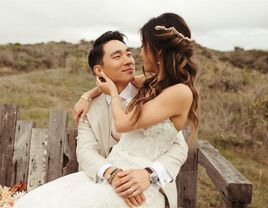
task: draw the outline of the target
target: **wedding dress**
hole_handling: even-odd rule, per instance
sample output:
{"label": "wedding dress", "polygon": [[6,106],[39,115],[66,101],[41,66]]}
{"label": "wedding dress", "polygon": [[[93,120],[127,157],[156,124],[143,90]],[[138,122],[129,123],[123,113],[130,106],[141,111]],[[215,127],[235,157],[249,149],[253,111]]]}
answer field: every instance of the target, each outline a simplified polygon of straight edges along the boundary
{"label": "wedding dress", "polygon": [[[128,207],[123,200],[114,190],[111,185],[106,182],[102,183],[95,183],[83,172],[78,172],[60,178],[39,187],[19,199],[14,208],[123,208]],[[107,159],[110,162],[116,167],[124,169],[143,168],[147,166],[160,156],[167,152],[174,140],[178,139],[178,132],[171,121],[167,119],[148,128],[137,130],[122,134],[121,137],[120,142],[114,146]],[[163,208],[165,204],[164,197],[159,191],[160,186],[157,184],[152,184],[144,191],[145,201],[140,208]],[[184,148],[188,149],[186,142],[180,138],[180,144],[184,146]]]}

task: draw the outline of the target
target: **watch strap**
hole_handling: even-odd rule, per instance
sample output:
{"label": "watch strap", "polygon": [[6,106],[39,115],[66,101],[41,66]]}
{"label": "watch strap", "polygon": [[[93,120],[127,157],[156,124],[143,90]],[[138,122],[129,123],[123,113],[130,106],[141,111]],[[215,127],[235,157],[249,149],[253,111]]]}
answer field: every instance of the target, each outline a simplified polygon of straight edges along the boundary
{"label": "watch strap", "polygon": [[150,174],[152,174],[154,172],[151,168],[147,167],[144,169]]}
{"label": "watch strap", "polygon": [[159,179],[157,173],[151,168],[150,167],[146,167],[145,169],[149,174],[149,179],[150,183],[156,183]]}

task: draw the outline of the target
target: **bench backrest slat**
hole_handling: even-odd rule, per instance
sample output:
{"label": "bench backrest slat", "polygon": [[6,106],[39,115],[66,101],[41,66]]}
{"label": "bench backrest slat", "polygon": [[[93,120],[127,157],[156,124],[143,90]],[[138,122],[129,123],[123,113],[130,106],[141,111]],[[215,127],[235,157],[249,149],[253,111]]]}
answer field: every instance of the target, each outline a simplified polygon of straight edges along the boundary
{"label": "bench backrest slat", "polygon": [[30,121],[26,121],[18,120],[17,123],[16,127],[15,140],[14,147],[13,164],[12,177],[11,184],[15,184],[19,183],[23,181],[27,183],[28,175],[29,164],[30,150],[31,139],[32,129],[34,126],[34,122]]}
{"label": "bench backrest slat", "polygon": [[46,176],[48,165],[47,161],[48,159],[47,147],[48,139],[48,129],[33,128],[32,131],[30,150],[29,170],[28,177],[27,190],[29,191],[45,183],[46,181]]}
{"label": "bench backrest slat", "polygon": [[77,129],[67,129],[67,140],[65,144],[64,145],[64,158],[63,171],[63,175],[65,175],[79,171],[78,170],[78,164],[76,156],[76,145]]}
{"label": "bench backrest slat", "polygon": [[13,105],[3,104],[5,105],[0,105],[0,168],[0,184],[3,185],[9,186],[11,183],[12,179],[11,179],[13,167],[12,159],[14,150],[15,134],[17,117],[19,109],[17,106]]}
{"label": "bench backrest slat", "polygon": [[58,178],[62,176],[63,158],[63,145],[66,138],[67,116],[67,112],[61,111],[54,111],[50,113],[49,129],[48,136],[48,163],[47,182],[51,181]]}

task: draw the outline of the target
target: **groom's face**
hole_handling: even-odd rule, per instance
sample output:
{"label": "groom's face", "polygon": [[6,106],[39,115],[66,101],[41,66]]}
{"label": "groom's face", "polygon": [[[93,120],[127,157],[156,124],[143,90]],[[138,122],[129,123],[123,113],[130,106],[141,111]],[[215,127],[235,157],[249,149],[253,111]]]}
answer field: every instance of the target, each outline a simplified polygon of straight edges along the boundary
{"label": "groom's face", "polygon": [[103,63],[101,67],[103,71],[113,82],[118,83],[126,83],[130,81],[134,78],[135,72],[135,62],[130,50],[125,44],[120,41],[116,40],[112,40],[103,45],[104,56],[103,54]]}

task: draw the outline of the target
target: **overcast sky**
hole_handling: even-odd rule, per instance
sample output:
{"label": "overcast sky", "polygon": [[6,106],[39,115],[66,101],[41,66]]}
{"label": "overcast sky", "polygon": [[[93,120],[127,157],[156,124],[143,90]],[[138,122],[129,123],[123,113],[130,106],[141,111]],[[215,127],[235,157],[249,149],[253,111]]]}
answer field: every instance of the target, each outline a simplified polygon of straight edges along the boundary
{"label": "overcast sky", "polygon": [[174,12],[180,15],[185,19],[192,31],[192,37],[200,44],[207,47],[220,50],[231,50],[236,46],[242,47],[246,49],[263,49],[268,50],[268,0],[0,0],[0,44],[19,42],[22,43],[32,43],[64,40],[72,42],[77,42],[82,39],[88,40],[92,40],[107,30],[120,30],[128,36],[130,46],[139,46],[139,28],[151,18],[159,15],[165,12]]}

